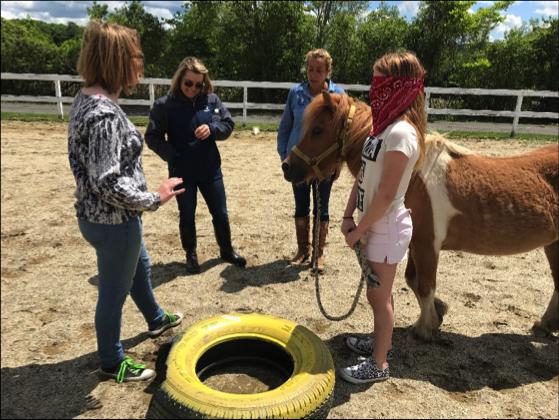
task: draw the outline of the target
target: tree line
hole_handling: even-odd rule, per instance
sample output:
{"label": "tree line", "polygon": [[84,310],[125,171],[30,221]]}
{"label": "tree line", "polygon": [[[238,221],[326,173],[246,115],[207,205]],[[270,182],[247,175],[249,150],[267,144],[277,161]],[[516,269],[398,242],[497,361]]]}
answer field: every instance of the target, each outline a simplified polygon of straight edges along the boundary
{"label": "tree line", "polygon": [[[470,13],[475,1],[428,1],[421,2],[416,16],[410,22],[400,14],[398,8],[389,2],[381,2],[378,8],[370,11],[368,1],[187,1],[171,19],[162,19],[148,13],[140,1],[132,1],[109,13],[107,4],[93,3],[87,10],[90,19],[119,23],[136,29],[140,36],[145,57],[145,77],[171,78],[181,58],[191,55],[201,58],[209,69],[212,79],[266,81],[300,81],[304,79],[303,59],[309,49],[325,47],[334,59],[333,79],[340,83],[370,84],[372,62],[387,51],[404,48],[415,52],[424,64],[427,71],[426,86],[551,90],[557,91],[559,87],[558,44],[558,18],[535,19],[507,32],[502,40],[490,41],[490,32],[504,20],[504,13],[514,1],[498,1]],[[84,28],[72,23],[52,24],[30,19],[8,20],[1,18],[1,72],[74,74]],[[469,97],[457,98],[464,106],[485,106],[494,109],[514,109],[514,98]],[[286,91],[263,90],[251,94],[251,100],[273,101],[285,97]],[[531,109],[557,111],[557,101],[534,99]],[[237,100],[242,93],[233,90],[219,93]],[[13,90],[17,83],[3,81],[2,92]],[[41,90],[38,84],[30,89]]]}

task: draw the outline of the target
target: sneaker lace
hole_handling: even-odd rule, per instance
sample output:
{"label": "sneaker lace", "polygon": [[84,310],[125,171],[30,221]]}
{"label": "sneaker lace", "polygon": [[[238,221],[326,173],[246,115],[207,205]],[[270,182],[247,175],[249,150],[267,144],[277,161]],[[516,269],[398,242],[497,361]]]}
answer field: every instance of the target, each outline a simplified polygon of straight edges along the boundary
{"label": "sneaker lace", "polygon": [[168,318],[170,324],[176,322],[177,317],[173,314],[165,311],[164,313],[167,318]]}
{"label": "sneaker lace", "polygon": [[145,369],[145,365],[139,363],[135,363],[130,357],[126,356],[120,365],[116,380],[118,384],[119,383],[123,382],[127,369],[136,374],[138,370]]}

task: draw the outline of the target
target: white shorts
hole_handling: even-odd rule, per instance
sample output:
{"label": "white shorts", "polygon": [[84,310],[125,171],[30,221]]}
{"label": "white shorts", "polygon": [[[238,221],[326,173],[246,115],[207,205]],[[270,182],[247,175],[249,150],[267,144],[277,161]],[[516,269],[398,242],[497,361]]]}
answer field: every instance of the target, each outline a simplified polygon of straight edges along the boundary
{"label": "white shorts", "polygon": [[370,227],[364,239],[366,242],[366,251],[367,259],[373,262],[395,264],[401,262],[406,256],[409,244],[411,240],[413,229],[411,215],[411,211],[402,206],[400,209],[390,212]]}

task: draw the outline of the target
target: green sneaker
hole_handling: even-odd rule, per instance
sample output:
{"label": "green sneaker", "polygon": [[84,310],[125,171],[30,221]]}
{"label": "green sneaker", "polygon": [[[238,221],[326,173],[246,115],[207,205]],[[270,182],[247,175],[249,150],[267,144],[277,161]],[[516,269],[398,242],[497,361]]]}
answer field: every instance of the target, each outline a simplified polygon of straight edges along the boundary
{"label": "green sneaker", "polygon": [[148,330],[148,335],[153,338],[158,336],[168,329],[176,326],[181,323],[183,318],[183,314],[179,312],[171,313],[165,311],[164,315],[165,315],[163,319],[158,326],[153,329]]}
{"label": "green sneaker", "polygon": [[150,379],[155,376],[155,371],[147,368],[143,364],[135,363],[130,357],[126,356],[121,363],[112,369],[99,369],[102,376],[115,379],[117,383],[132,381],[141,381]]}

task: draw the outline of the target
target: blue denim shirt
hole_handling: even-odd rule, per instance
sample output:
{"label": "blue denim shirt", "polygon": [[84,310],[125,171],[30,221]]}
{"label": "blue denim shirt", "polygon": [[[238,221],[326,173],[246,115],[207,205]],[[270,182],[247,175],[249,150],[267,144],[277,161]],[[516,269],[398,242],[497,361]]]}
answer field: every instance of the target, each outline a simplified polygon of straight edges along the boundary
{"label": "blue denim shirt", "polygon": [[[310,92],[308,81],[295,86],[290,90],[285,108],[279,125],[277,139],[277,150],[282,161],[286,158],[294,146],[299,143],[304,111],[308,104],[312,101],[313,97]],[[332,81],[328,81],[328,90],[332,93],[344,93],[343,88],[336,86]]]}

